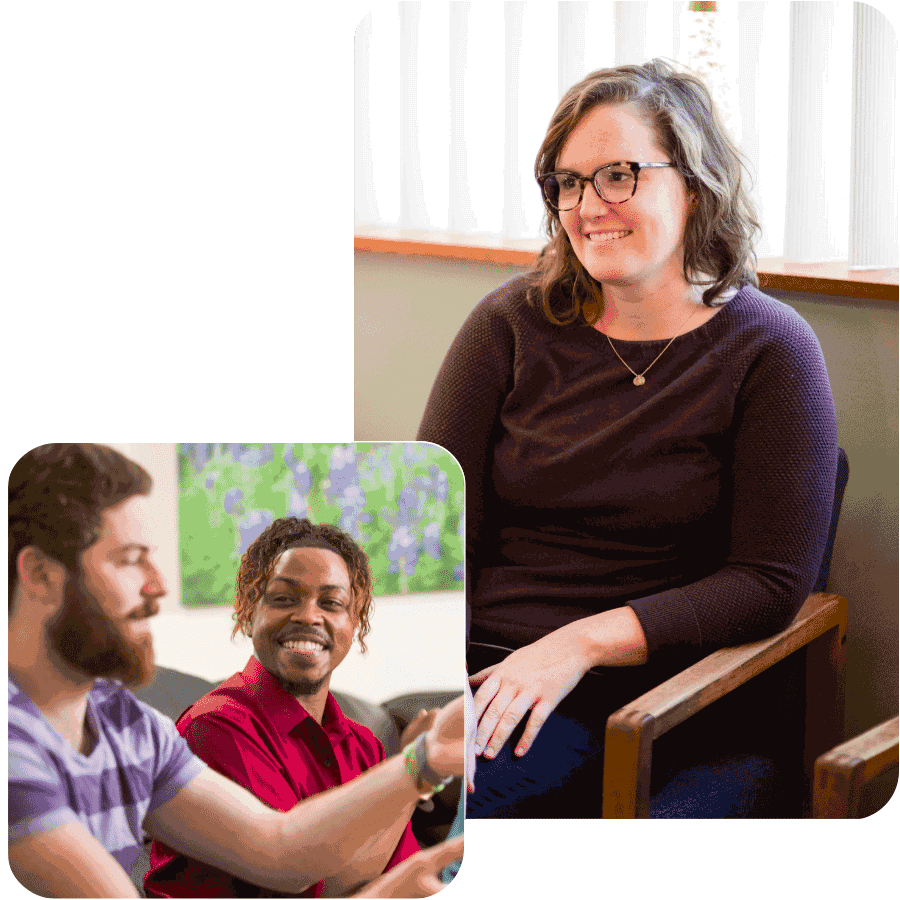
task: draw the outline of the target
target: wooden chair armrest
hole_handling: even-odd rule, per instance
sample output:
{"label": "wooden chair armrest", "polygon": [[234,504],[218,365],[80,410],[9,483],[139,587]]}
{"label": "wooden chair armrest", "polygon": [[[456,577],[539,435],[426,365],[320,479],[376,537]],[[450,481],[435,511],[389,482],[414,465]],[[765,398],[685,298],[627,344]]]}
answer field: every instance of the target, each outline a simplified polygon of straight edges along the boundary
{"label": "wooden chair armrest", "polygon": [[646,817],[649,805],[649,782],[653,740],[797,650],[817,640],[834,628],[843,637],[847,619],[847,600],[839,595],[818,593],[810,595],[790,625],[774,636],[752,643],[717,651],[618,710],[607,721],[605,746],[603,816],[615,818]]}
{"label": "wooden chair armrest", "polygon": [[897,747],[900,742],[900,719],[896,716],[839,745],[816,759],[813,789],[813,818],[858,818],[863,785],[900,761],[900,752]]}

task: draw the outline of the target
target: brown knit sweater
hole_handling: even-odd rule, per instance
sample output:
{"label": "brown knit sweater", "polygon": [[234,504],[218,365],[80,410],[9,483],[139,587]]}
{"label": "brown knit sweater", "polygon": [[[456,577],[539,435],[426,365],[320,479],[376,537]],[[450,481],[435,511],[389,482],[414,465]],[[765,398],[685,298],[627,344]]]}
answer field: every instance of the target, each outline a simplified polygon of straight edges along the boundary
{"label": "brown knit sweater", "polygon": [[[776,632],[790,621],[816,580],[831,513],[837,450],[834,406],[821,349],[809,325],[793,309],[747,285],[711,320],[675,340],[638,388],[602,333],[585,325],[555,326],[525,301],[526,277],[521,276],[493,291],[470,314],[450,349],[431,392],[417,438],[446,447],[460,461],[467,483],[467,560],[473,639],[520,647],[573,620],[628,603],[638,616],[647,638],[651,662],[749,641]],[[667,341],[616,341],[616,349],[635,372],[643,372]]]}

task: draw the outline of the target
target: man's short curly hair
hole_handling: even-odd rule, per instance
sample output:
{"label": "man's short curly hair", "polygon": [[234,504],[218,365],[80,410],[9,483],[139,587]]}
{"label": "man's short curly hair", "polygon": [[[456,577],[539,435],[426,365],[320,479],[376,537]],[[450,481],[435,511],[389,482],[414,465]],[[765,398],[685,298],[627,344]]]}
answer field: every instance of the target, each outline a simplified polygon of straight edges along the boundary
{"label": "man's short curly hair", "polygon": [[372,577],[367,555],[351,537],[338,527],[326,524],[316,525],[305,518],[285,517],[276,520],[253,542],[242,557],[237,575],[233,618],[235,622],[232,639],[240,632],[247,636],[251,636],[253,611],[264,593],[275,562],[282,552],[301,542],[308,546],[318,546],[332,550],[342,558],[347,568],[350,578],[353,613],[358,629],[357,635],[362,652],[366,652],[365,638],[370,632],[369,618],[372,599]]}

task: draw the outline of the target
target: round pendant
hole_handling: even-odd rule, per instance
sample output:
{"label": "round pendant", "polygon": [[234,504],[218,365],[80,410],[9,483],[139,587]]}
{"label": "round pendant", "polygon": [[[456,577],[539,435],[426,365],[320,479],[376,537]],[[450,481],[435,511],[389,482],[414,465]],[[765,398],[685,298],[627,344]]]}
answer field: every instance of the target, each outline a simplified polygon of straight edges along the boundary
{"label": "round pendant", "polygon": [[633,384],[637,386],[642,386],[645,382],[645,378],[641,375],[637,375],[633,380]]}

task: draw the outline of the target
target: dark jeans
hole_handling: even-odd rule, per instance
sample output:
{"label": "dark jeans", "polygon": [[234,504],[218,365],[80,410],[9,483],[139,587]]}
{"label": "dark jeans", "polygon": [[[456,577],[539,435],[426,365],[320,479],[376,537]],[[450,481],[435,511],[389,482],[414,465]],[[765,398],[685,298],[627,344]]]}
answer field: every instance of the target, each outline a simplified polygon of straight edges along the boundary
{"label": "dark jeans", "polygon": [[467,798],[466,818],[562,818],[599,817],[602,787],[603,732],[596,734],[574,719],[554,712],[548,718],[529,751],[521,758],[514,756],[513,751],[526,725],[521,722],[493,760],[479,758],[475,778],[476,792]]}
{"label": "dark jeans", "polygon": [[[651,789],[651,816],[721,818],[746,815],[788,817],[799,815],[799,799],[792,795],[803,788],[799,769],[803,716],[802,657],[758,677],[731,695],[729,703],[717,703],[654,741]],[[521,759],[512,754],[528,721],[521,722],[493,760],[478,758],[475,779],[476,792],[467,799],[466,818],[598,818],[602,816],[603,751],[606,719],[615,711],[649,689],[645,673],[636,669],[591,670],[548,718],[531,748]],[[474,645],[467,656],[470,674],[502,660],[509,651]],[[762,803],[758,795],[762,789],[772,798]]]}
{"label": "dark jeans", "polygon": [[[604,729],[606,716],[617,707],[619,697],[600,704],[594,698],[603,696],[603,679],[594,673],[589,674],[548,718],[528,752],[520,758],[513,753],[526,727],[527,716],[514,730],[494,759],[478,758],[475,779],[476,792],[467,798],[466,818],[593,818],[601,816]],[[468,672],[473,673],[503,660],[510,651],[481,645],[472,645],[467,655]]]}

